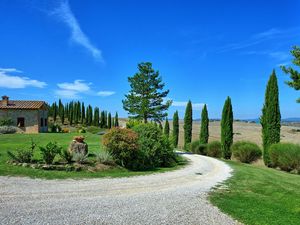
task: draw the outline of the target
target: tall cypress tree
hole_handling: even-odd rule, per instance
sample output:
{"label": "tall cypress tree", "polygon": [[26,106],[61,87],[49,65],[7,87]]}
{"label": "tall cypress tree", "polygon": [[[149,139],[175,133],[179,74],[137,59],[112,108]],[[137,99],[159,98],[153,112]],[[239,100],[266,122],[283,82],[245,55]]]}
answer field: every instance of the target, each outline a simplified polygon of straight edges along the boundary
{"label": "tall cypress tree", "polygon": [[90,116],[89,113],[89,108],[87,105],[86,110],[86,114],[85,125],[87,126],[88,125],[89,117]]}
{"label": "tall cypress tree", "polygon": [[108,116],[108,129],[111,129],[112,125],[112,121],[111,114],[109,111]]}
{"label": "tall cypress tree", "polygon": [[115,127],[119,127],[118,114],[116,111],[115,118]]}
{"label": "tall cypress tree", "polygon": [[208,142],[209,136],[209,121],[207,108],[206,104],[205,104],[202,110],[201,117],[201,125],[200,136],[199,140],[200,138],[200,143],[205,144],[209,143]]}
{"label": "tall cypress tree", "polygon": [[279,100],[279,93],[276,74],[274,69],[267,84],[265,95],[265,100],[262,111],[262,115],[260,120],[262,127],[262,133],[263,147],[264,151],[263,152],[263,156],[264,162],[266,166],[271,166],[269,154],[269,148],[272,144],[280,142],[281,117],[280,111]]}
{"label": "tall cypress tree", "polygon": [[224,159],[230,159],[231,157],[231,146],[233,142],[233,114],[231,101],[230,97],[227,97],[223,109],[221,123],[221,142],[222,154]]}
{"label": "tall cypress tree", "polygon": [[89,113],[88,124],[90,127],[93,123],[93,110],[91,105],[89,105],[88,107]]}
{"label": "tall cypress tree", "polygon": [[64,110],[64,106],[61,107],[60,117],[62,125],[64,125],[65,114]]}
{"label": "tall cypress tree", "polygon": [[55,101],[53,104],[53,111],[52,109],[53,113],[53,118],[54,122],[56,122],[57,116],[57,105]]}
{"label": "tall cypress tree", "polygon": [[99,125],[99,109],[100,108],[96,107],[94,109],[94,116],[93,125],[98,127]]}
{"label": "tall cypress tree", "polygon": [[189,101],[187,104],[185,113],[184,122],[184,146],[186,149],[187,145],[187,144],[191,143],[192,137],[192,124],[193,120],[192,115],[192,104],[190,100]]}
{"label": "tall cypress tree", "polygon": [[173,142],[174,147],[177,148],[178,144],[179,134],[179,120],[178,111],[176,111],[173,116]]}
{"label": "tall cypress tree", "polygon": [[73,116],[74,118],[73,109],[73,100],[69,105],[69,122],[71,126],[73,123]]}
{"label": "tall cypress tree", "polygon": [[105,127],[105,117],[104,119],[105,115],[105,112],[103,111],[101,111],[100,122],[100,127],[103,128]]}
{"label": "tall cypress tree", "polygon": [[85,107],[84,102],[82,102],[81,109],[81,124],[84,124],[85,118]]}
{"label": "tall cypress tree", "polygon": [[74,117],[74,123],[75,125],[78,124],[78,102],[74,102],[74,110],[73,108],[74,113],[73,111]]}
{"label": "tall cypress tree", "polygon": [[169,136],[170,130],[168,118],[166,118],[166,120],[164,129],[164,133],[168,138]]}

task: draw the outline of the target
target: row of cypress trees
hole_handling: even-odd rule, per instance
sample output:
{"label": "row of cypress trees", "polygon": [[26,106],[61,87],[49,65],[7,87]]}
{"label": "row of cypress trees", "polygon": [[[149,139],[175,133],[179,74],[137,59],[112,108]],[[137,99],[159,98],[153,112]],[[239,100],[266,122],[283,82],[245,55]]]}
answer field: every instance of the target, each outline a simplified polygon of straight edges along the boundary
{"label": "row of cypress trees", "polygon": [[91,105],[85,106],[84,102],[76,101],[72,101],[65,104],[59,99],[58,103],[54,102],[49,109],[49,116],[53,118],[54,122],[57,122],[58,117],[63,125],[68,119],[68,122],[71,126],[80,124],[88,126],[95,126],[103,128],[119,127],[118,115],[117,111],[113,119],[110,112],[105,111],[101,111],[98,107],[93,108]]}
{"label": "row of cypress trees", "polygon": [[[267,84],[265,95],[265,101],[262,110],[262,115],[260,118],[260,122],[262,126],[263,157],[264,162],[266,166],[271,166],[269,154],[269,147],[273,144],[280,142],[281,117],[279,101],[279,94],[278,83],[275,71],[274,69]],[[231,146],[233,143],[233,112],[231,98],[227,97],[222,110],[221,127],[221,145],[223,157],[225,159],[231,159]],[[192,124],[193,120],[192,115],[192,102],[190,101],[187,103],[184,120],[184,148],[192,141]],[[201,114],[201,127],[199,139],[202,144],[208,143],[209,133],[209,121],[207,107],[205,104]],[[173,117],[173,134],[174,146],[178,147],[179,127],[179,121],[178,112],[176,111]]]}

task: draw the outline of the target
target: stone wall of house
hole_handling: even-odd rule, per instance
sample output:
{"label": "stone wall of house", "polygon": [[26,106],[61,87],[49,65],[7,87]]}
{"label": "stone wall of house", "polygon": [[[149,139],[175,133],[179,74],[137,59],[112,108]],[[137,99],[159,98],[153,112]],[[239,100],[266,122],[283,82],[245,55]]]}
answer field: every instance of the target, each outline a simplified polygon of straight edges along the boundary
{"label": "stone wall of house", "polygon": [[[48,132],[48,111],[44,110],[40,110],[38,111],[39,119],[39,132]],[[41,124],[41,119],[43,120],[43,124]]]}
{"label": "stone wall of house", "polygon": [[[47,132],[48,128],[45,126],[41,127],[41,118],[46,119],[48,115],[47,116],[47,111],[41,110],[16,110],[12,109],[6,110],[0,109],[0,118],[10,118],[13,120],[14,124],[12,125],[17,126],[18,126],[17,121],[19,117],[24,117],[25,127],[19,127],[27,133],[32,133]],[[44,126],[45,124],[45,119],[43,124]]]}

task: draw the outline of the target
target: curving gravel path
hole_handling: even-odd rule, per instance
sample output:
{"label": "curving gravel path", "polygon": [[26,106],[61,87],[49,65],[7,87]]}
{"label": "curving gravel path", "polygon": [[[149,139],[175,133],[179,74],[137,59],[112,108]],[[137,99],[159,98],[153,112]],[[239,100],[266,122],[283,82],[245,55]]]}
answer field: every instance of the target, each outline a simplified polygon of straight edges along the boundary
{"label": "curving gravel path", "polygon": [[12,177],[0,177],[0,224],[127,224],[198,224],[205,225],[220,224],[225,225],[238,223],[218,210],[207,201],[207,192],[218,183],[230,177],[231,168],[221,161],[211,158],[198,155],[185,155],[192,162],[181,170],[157,174],[127,178],[104,179],[64,180],[48,180]]}

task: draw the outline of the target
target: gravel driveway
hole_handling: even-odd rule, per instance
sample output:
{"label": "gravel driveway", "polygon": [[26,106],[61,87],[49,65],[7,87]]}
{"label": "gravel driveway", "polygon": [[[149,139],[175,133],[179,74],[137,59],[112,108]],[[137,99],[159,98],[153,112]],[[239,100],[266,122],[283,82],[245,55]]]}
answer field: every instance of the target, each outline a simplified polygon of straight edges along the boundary
{"label": "gravel driveway", "polygon": [[238,223],[221,212],[207,201],[207,193],[213,186],[229,177],[231,170],[226,164],[215,159],[198,155],[185,155],[192,163],[180,170],[152,175],[127,178],[76,180],[48,180],[12,177],[0,177],[0,224],[127,224],[199,224],[203,225],[222,224],[222,225]]}

